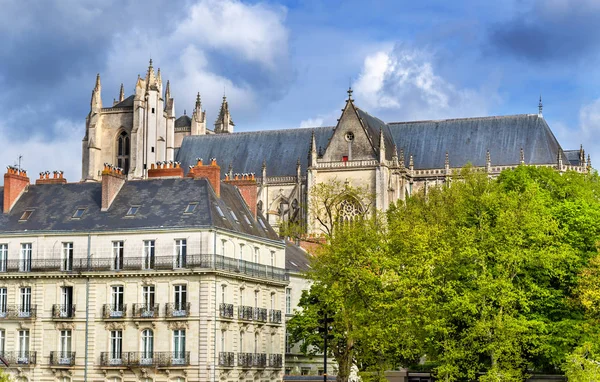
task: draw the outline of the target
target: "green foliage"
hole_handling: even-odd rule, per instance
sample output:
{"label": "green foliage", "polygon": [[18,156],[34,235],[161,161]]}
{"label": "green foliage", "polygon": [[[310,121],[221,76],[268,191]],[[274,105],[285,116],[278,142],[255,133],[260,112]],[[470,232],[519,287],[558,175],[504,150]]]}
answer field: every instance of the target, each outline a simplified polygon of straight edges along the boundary
{"label": "green foliage", "polygon": [[4,371],[0,369],[0,382],[13,382],[13,380],[10,376],[9,374]]}

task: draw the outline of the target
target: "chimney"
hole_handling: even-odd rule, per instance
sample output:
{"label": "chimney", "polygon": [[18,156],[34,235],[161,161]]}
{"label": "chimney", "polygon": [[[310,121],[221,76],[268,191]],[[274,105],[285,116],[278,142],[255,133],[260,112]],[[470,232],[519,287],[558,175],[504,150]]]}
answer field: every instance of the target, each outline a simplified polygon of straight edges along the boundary
{"label": "chimney", "polygon": [[151,167],[148,171],[148,178],[183,178],[184,174],[183,167],[182,169],[179,162],[165,161],[163,162],[157,162],[156,165],[151,163]]}
{"label": "chimney", "polygon": [[197,162],[196,166],[191,167],[188,173],[188,177],[197,178],[207,178],[216,193],[217,197],[220,197],[220,166],[218,166],[215,158],[211,158],[209,165],[203,165],[203,161],[202,158],[197,158]]}
{"label": "chimney", "polygon": [[66,184],[67,182],[66,178],[64,178],[64,172],[62,171],[53,171],[53,175],[54,176],[50,177],[50,173],[51,172],[47,171],[45,172],[41,172],[40,174],[40,178],[36,180],[36,185],[51,184]]}
{"label": "chimney", "polygon": [[107,211],[110,207],[116,196],[124,184],[125,182],[125,177],[122,169],[105,163],[104,165],[104,169],[102,172],[102,200],[101,211]]}
{"label": "chimney", "polygon": [[27,187],[30,183],[30,181],[25,170],[20,169],[12,166],[7,166],[7,172],[4,176],[4,188],[3,213],[9,213],[12,208],[22,194],[22,193],[26,191]]}
{"label": "chimney", "polygon": [[236,186],[239,190],[243,198],[251,212],[256,219],[257,211],[257,185],[254,173],[248,174],[235,174],[234,179],[232,179],[227,175],[225,182],[226,183]]}

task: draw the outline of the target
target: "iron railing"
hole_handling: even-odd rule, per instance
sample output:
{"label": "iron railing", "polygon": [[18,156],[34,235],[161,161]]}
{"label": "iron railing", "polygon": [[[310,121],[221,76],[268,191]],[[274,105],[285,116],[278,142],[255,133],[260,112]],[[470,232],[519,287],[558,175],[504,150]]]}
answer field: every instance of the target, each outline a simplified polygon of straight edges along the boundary
{"label": "iron railing", "polygon": [[4,352],[0,352],[0,356],[10,365],[36,365],[36,357],[37,353],[34,351],[6,351]]}
{"label": "iron railing", "polygon": [[190,313],[191,305],[189,302],[184,304],[168,303],[166,305],[166,317],[172,318],[177,317],[189,317]]}
{"label": "iron railing", "polygon": [[267,354],[263,353],[254,353],[253,356],[253,366],[259,368],[265,368],[267,365]]}
{"label": "iron railing", "polygon": [[269,318],[269,322],[272,323],[281,323],[282,318],[282,314],[281,310],[277,310],[271,309],[270,311]]}
{"label": "iron railing", "polygon": [[267,309],[265,308],[260,308],[256,307],[258,308],[254,308],[254,321],[262,322],[266,322],[267,320]]}
{"label": "iron railing", "polygon": [[54,304],[52,308],[52,317],[56,319],[73,318],[75,317],[76,307],[76,305],[75,305]]}
{"label": "iron railing", "polygon": [[135,303],[137,304],[133,304],[133,317],[138,318],[155,318],[159,317],[159,304],[139,304]]}
{"label": "iron railing", "polygon": [[226,367],[234,367],[235,365],[235,356],[233,352],[220,352],[219,355],[219,366]]}
{"label": "iron railing", "polygon": [[190,366],[190,351],[186,352],[158,352],[154,353],[158,361],[158,366],[161,367],[184,366]]}
{"label": "iron railing", "polygon": [[100,359],[100,365],[103,366],[115,367],[124,366],[128,366],[129,362],[129,353],[125,352],[101,352]]}
{"label": "iron railing", "polygon": [[124,318],[126,317],[127,309],[127,304],[116,305],[114,304],[104,304],[103,307],[103,317],[106,319],[117,319]]}
{"label": "iron railing", "polygon": [[238,318],[243,320],[252,321],[253,319],[253,307],[249,306],[245,306],[241,305],[243,306],[238,306]]}
{"label": "iron railing", "polygon": [[282,354],[269,354],[268,365],[270,367],[277,368],[281,368],[283,365],[283,358]]}
{"label": "iron railing", "polygon": [[159,353],[151,352],[145,352],[130,352],[126,353],[127,366],[134,367],[149,367],[160,366],[160,359],[157,355]]}
{"label": "iron railing", "polygon": [[234,308],[233,304],[221,303],[219,309],[220,317],[225,318],[233,318],[234,312]]}
{"label": "iron railing", "polygon": [[116,259],[112,257],[100,258],[75,258],[68,262],[69,266],[65,267],[64,259],[32,259],[27,261],[21,260],[6,260],[4,264],[0,264],[0,272],[55,272],[74,273],[98,271],[121,271],[160,270],[189,269],[198,268],[239,273],[244,275],[281,281],[289,281],[289,276],[285,269],[270,266],[213,254],[188,254],[184,257],[170,256],[156,256],[150,261],[145,257],[124,257]]}
{"label": "iron railing", "polygon": [[37,305],[31,304],[27,305],[8,305],[4,307],[0,306],[0,318],[7,319],[32,319],[36,318],[37,309]]}
{"label": "iron railing", "polygon": [[52,351],[50,354],[50,365],[57,366],[73,366],[75,363],[75,357],[76,353],[72,352]]}
{"label": "iron railing", "polygon": [[253,366],[253,353],[238,353],[238,361],[237,365],[240,367],[245,368],[249,368]]}

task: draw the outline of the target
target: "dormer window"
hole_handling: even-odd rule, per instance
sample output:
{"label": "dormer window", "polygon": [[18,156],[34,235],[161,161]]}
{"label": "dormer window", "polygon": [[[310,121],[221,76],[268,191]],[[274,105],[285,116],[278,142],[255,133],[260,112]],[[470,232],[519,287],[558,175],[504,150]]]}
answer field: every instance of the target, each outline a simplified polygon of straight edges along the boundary
{"label": "dormer window", "polygon": [[86,210],[86,208],[77,208],[74,214],[73,213],[72,219],[80,219],[82,217]]}
{"label": "dormer window", "polygon": [[233,211],[231,209],[230,212],[232,216],[236,222],[240,222],[239,221],[237,217]]}
{"label": "dormer window", "polygon": [[189,203],[186,208],[184,212],[184,214],[192,214],[195,210],[198,204],[199,203]]}
{"label": "dormer window", "polygon": [[225,216],[223,212],[220,207],[221,206],[215,205],[215,207],[217,211],[221,218],[225,218]]}
{"label": "dormer window", "polygon": [[126,215],[126,217],[132,217],[136,215],[139,209],[139,206],[131,206]]}
{"label": "dormer window", "polygon": [[19,220],[20,221],[27,221],[33,213],[35,211],[32,209],[27,209],[29,210],[25,210]]}

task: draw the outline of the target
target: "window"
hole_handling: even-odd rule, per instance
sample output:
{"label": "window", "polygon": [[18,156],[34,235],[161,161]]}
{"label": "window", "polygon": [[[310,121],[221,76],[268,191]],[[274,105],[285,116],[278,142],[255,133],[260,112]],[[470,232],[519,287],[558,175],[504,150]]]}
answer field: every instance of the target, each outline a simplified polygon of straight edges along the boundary
{"label": "window", "polygon": [[260,340],[259,333],[255,332],[254,341],[254,353],[259,353],[259,346]]}
{"label": "window", "polygon": [[64,242],[66,243],[62,243],[62,253],[61,270],[64,271],[72,271],[73,269],[73,258],[74,252],[73,247],[73,243],[69,242]]}
{"label": "window", "polygon": [[6,338],[6,333],[4,329],[1,329],[0,332],[0,353],[3,354],[4,354],[5,350]]}
{"label": "window", "polygon": [[240,331],[239,344],[239,352],[244,352],[244,332],[242,331]]}
{"label": "window", "polygon": [[189,203],[184,212],[186,214],[190,214],[194,212],[198,204],[198,203],[193,202],[195,203]]}
{"label": "window", "polygon": [[142,330],[141,355],[140,363],[145,364],[152,364],[153,354],[153,346],[154,342],[153,331],[149,329]]}
{"label": "window", "polygon": [[226,285],[222,285],[221,288],[221,301],[222,303],[226,303]]}
{"label": "window", "polygon": [[110,332],[110,359],[109,361],[110,365],[120,365],[122,362],[122,330],[114,330]]}
{"label": "window", "polygon": [[176,240],[175,241],[175,252],[174,267],[177,269],[186,267],[187,248],[186,243],[186,239],[178,239]]}
{"label": "window", "polygon": [[222,330],[221,332],[220,345],[221,352],[225,352],[226,350],[226,330]]}
{"label": "window", "polygon": [[225,256],[226,250],[226,240],[222,240],[221,251],[222,256]]}
{"label": "window", "polygon": [[243,214],[244,219],[248,225],[251,225],[251,223],[248,217],[244,214],[244,216]]}
{"label": "window", "polygon": [[8,249],[8,244],[0,244],[0,272],[6,272],[7,270]]}
{"label": "window", "polygon": [[126,217],[130,217],[135,216],[139,209],[139,206],[131,206],[126,215]]}
{"label": "window", "polygon": [[114,241],[113,243],[112,241],[113,250],[112,269],[115,270],[120,270],[123,268],[124,258],[124,242],[122,241]]}
{"label": "window", "polygon": [[155,113],[155,108],[151,108],[152,115],[153,114]]}
{"label": "window", "polygon": [[255,308],[258,308],[259,302],[259,291],[255,291],[254,294],[254,304]]}
{"label": "window", "polygon": [[60,317],[73,317],[72,305],[73,297],[73,287],[69,286],[62,286],[61,289],[61,303],[59,313]]}
{"label": "window", "polygon": [[262,228],[265,230],[267,229],[265,224],[262,219],[259,218],[258,220]]}
{"label": "window", "polygon": [[173,364],[183,364],[185,361],[185,337],[186,335],[185,330],[179,329],[173,331],[173,341],[174,339],[173,348]]}
{"label": "window", "polygon": [[124,286],[120,285],[112,286],[111,291],[112,289],[111,298],[111,308],[110,317],[122,317],[124,313]]}
{"label": "window", "polygon": [[275,309],[275,303],[276,297],[275,293],[271,293],[270,309],[273,310]]}
{"label": "window", "polygon": [[59,364],[71,364],[71,346],[72,334],[71,330],[60,330],[60,339]]}
{"label": "window", "polygon": [[17,363],[29,363],[29,345],[30,339],[29,330],[19,330],[19,343],[18,356]]}
{"label": "window", "polygon": [[244,288],[240,288],[239,293],[240,291],[240,305],[244,306]]}
{"label": "window", "polygon": [[285,313],[287,314],[291,314],[291,288],[286,288],[286,304]]}
{"label": "window", "polygon": [[174,309],[173,316],[187,316],[187,290],[186,285],[174,285]]}
{"label": "window", "polygon": [[6,287],[2,287],[1,289],[0,287],[0,317],[6,317],[7,313],[7,289]]}
{"label": "window", "polygon": [[18,311],[19,317],[30,317],[31,315],[31,288],[29,287],[23,287],[21,288],[20,289],[20,300],[19,313]]}
{"label": "window", "polygon": [[155,286],[153,285],[149,285],[147,286],[143,286],[142,291],[142,298],[144,307],[144,311],[151,312],[154,310],[155,300]]}
{"label": "window", "polygon": [[129,169],[130,142],[130,139],[127,133],[124,131],[120,133],[117,139],[117,160],[116,162],[118,167],[122,168],[124,173],[127,174]]}
{"label": "window", "polygon": [[218,213],[221,217],[221,218],[225,218],[224,214],[221,208],[219,207],[221,206],[215,205],[215,207]]}
{"label": "window", "polygon": [[310,371],[310,368],[304,367],[302,367],[301,370],[301,374],[302,376],[306,376],[309,375]]}
{"label": "window", "polygon": [[31,270],[32,256],[32,244],[30,243],[22,243],[21,245],[21,249],[19,266],[19,270],[22,272],[30,272]]}
{"label": "window", "polygon": [[27,221],[33,213],[34,211],[33,209],[29,209],[25,211],[24,211],[19,220],[20,221]]}
{"label": "window", "polygon": [[75,212],[72,217],[74,219],[80,219],[82,217],[86,210],[86,208],[77,208]]}
{"label": "window", "polygon": [[270,253],[270,263],[271,267],[275,267],[276,266],[276,262],[275,253],[276,252],[272,251]]}
{"label": "window", "polygon": [[348,223],[363,215],[363,209],[360,203],[356,199],[347,197],[343,199],[338,208],[339,221],[343,223]]}
{"label": "window", "polygon": [[239,244],[239,252],[238,265],[240,268],[242,267],[243,255],[244,248],[244,244]]}
{"label": "window", "polygon": [[258,247],[255,247],[254,256],[254,263],[260,263],[260,251]]}
{"label": "window", "polygon": [[147,240],[143,242],[143,269],[153,269],[155,264],[155,241],[153,240]]}
{"label": "window", "polygon": [[292,353],[292,350],[291,337],[290,333],[286,332],[285,339],[285,353],[288,354]]}
{"label": "window", "polygon": [[237,217],[233,211],[231,209],[230,212],[232,216],[236,222],[240,222],[239,221]]}

